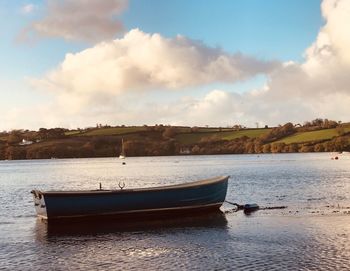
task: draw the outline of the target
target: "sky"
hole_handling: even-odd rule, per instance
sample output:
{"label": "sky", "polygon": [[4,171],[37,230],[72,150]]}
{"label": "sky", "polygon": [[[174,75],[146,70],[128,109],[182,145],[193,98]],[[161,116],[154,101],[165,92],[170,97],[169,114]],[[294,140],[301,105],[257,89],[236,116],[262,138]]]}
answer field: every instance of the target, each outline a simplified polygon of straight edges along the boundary
{"label": "sky", "polygon": [[223,0],[219,1],[183,0],[172,1],[150,0],[24,0],[15,1],[0,0],[0,130],[48,128],[52,127],[79,128],[94,126],[98,123],[113,125],[152,125],[156,124],[196,126],[218,126],[225,127],[240,124],[251,127],[267,125],[272,126],[289,122],[299,123],[317,118],[326,118],[349,122],[350,83],[350,0],[290,0],[286,1],[268,0]]}

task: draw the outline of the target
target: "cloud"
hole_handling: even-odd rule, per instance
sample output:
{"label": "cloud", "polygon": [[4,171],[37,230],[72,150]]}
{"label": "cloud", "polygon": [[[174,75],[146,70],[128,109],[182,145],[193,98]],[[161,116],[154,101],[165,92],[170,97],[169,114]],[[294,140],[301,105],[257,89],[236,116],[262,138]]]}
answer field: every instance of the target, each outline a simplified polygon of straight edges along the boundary
{"label": "cloud", "polygon": [[342,93],[350,95],[350,79],[348,75],[350,70],[350,53],[348,49],[350,46],[350,34],[348,27],[350,24],[350,1],[326,0],[322,4],[322,13],[326,21],[326,23],[320,31],[315,42],[305,52],[306,61],[300,66],[301,70],[309,80],[304,82],[309,84],[305,86],[311,94],[317,93],[319,94]]}
{"label": "cloud", "polygon": [[[219,123],[240,123],[251,126],[255,123],[274,125],[291,121],[295,123],[301,122],[319,117],[345,121],[349,121],[350,89],[350,38],[348,27],[350,23],[350,1],[342,0],[324,0],[322,4],[322,12],[326,24],[321,28],[315,41],[310,47],[305,50],[305,60],[301,63],[287,62],[268,75],[267,83],[259,89],[249,91],[243,94],[232,95],[227,91],[222,91],[219,96],[227,98],[222,99],[220,109],[223,114],[215,114],[216,110],[215,103],[210,104],[212,108],[208,107],[206,101],[211,95],[218,94],[216,91],[209,94],[201,99],[197,100],[193,107],[186,112],[186,116],[198,115],[207,120],[208,124]],[[213,116],[206,112],[214,112]]]}
{"label": "cloud", "polygon": [[[123,24],[115,18],[127,7],[127,0],[47,0],[46,14],[42,19],[33,22],[19,34],[18,40],[25,41],[42,37],[57,37],[72,41],[81,41],[96,42],[113,38],[118,33],[123,32]],[[28,4],[24,10],[30,11],[34,6]]]}
{"label": "cloud", "polygon": [[36,6],[33,4],[27,4],[23,6],[22,5],[21,12],[21,13],[26,15],[29,14],[33,13],[34,9],[35,11]]}
{"label": "cloud", "polygon": [[157,34],[148,34],[136,29],[127,33],[123,38],[97,44],[93,47],[75,54],[67,54],[63,62],[56,68],[40,79],[32,80],[33,84],[40,88],[53,91],[64,100],[75,101],[70,107],[89,106],[96,103],[105,104],[106,100],[128,93],[160,89],[181,89],[219,82],[235,82],[246,79],[261,73],[268,73],[280,65],[279,63],[258,60],[241,54],[229,54],[218,48],[211,48],[200,42],[180,36],[170,39]]}
{"label": "cloud", "polygon": [[[319,117],[345,121],[349,121],[350,89],[350,33],[348,29],[350,22],[350,1],[342,0],[324,0],[322,4],[322,11],[325,21],[314,42],[305,50],[303,63],[289,61],[281,65],[275,62],[262,61],[240,54],[229,54],[218,48],[210,48],[199,42],[180,36],[170,39],[165,38],[158,34],[146,34],[139,30],[132,30],[122,38],[113,41],[100,43],[93,47],[76,54],[68,54],[60,65],[45,76],[32,82],[36,86],[56,94],[58,103],[40,115],[53,122],[72,127],[92,125],[100,123],[139,125],[161,123],[165,124],[226,126],[238,123],[252,127],[257,121],[261,125],[276,125],[291,121],[295,123],[301,122]],[[242,93],[234,93],[227,89],[215,89],[199,97],[192,92],[192,88],[219,82],[233,83],[251,78],[260,72],[266,75],[267,79],[265,86]],[[168,92],[176,89],[182,89],[185,96],[176,100],[162,101],[145,99],[150,91]]]}
{"label": "cloud", "polygon": [[291,121],[295,123],[301,122],[319,117],[345,121],[349,121],[350,89],[350,33],[348,29],[350,22],[350,1],[342,0],[324,0],[322,4],[322,13],[326,23],[320,30],[314,43],[305,50],[305,60],[301,63],[287,62],[267,74],[268,79],[265,85],[259,89],[251,90],[242,94],[232,93],[227,90],[214,90],[199,98],[187,98],[166,105],[162,104],[153,105],[154,111],[153,116],[162,116],[161,120],[165,123],[191,125],[219,125],[224,126],[239,123],[252,127],[257,121],[261,125],[276,125]]}

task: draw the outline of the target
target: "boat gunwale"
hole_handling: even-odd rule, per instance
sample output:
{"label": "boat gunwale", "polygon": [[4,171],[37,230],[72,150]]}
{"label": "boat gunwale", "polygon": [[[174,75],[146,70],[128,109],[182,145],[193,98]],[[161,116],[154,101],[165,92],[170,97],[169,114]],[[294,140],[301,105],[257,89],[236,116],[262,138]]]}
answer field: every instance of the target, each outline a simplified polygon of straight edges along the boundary
{"label": "boat gunwale", "polygon": [[230,176],[219,176],[217,177],[191,182],[179,184],[162,186],[152,187],[141,188],[129,189],[107,190],[86,190],[76,191],[72,190],[62,191],[45,191],[35,190],[44,196],[72,196],[105,195],[126,193],[149,192],[169,190],[185,189],[192,188],[201,187],[218,183],[228,180]]}

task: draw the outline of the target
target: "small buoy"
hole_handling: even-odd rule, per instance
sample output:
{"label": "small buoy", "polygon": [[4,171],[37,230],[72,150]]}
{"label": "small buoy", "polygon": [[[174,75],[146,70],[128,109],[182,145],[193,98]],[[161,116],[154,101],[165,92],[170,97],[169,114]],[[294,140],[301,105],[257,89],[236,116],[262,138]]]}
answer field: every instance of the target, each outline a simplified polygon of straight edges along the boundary
{"label": "small buoy", "polygon": [[253,203],[254,204],[246,204],[243,206],[244,212],[251,212],[255,211],[259,209],[259,206],[257,204]]}
{"label": "small buoy", "polygon": [[124,162],[122,162],[122,165],[126,165],[126,163]]}
{"label": "small buoy", "polygon": [[339,159],[337,155],[334,159],[337,160]]}

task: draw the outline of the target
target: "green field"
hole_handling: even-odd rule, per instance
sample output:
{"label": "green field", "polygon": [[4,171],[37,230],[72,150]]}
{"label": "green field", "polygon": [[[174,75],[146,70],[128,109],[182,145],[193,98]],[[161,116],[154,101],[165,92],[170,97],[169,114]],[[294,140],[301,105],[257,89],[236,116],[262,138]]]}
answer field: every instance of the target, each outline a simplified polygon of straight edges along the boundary
{"label": "green field", "polygon": [[211,137],[218,133],[212,132],[208,132],[206,133],[184,133],[176,135],[176,140],[182,144],[193,144],[199,142],[202,138],[207,137]]}
{"label": "green field", "polygon": [[[78,136],[76,135],[85,136],[101,136],[120,135],[140,132],[147,131],[147,127],[140,126],[138,127],[122,127],[100,128],[96,128],[88,131],[82,132],[75,130],[67,132],[66,133],[67,136]],[[219,134],[227,132],[233,133],[232,128],[214,128],[198,127],[195,133],[192,133],[190,127],[174,127],[177,134],[185,136],[190,133],[191,135],[198,134],[193,137],[201,139],[200,138],[209,136],[217,133]]]}
{"label": "green field", "polygon": [[73,130],[65,132],[65,134],[66,136],[70,136],[80,134],[80,131],[76,130]]}
{"label": "green field", "polygon": [[[231,128],[226,128],[198,127],[194,128],[186,127],[173,127],[176,131],[176,139],[179,143],[187,145],[188,144],[194,144],[206,139],[214,138],[220,140],[233,140],[245,136],[251,138],[255,138],[268,133],[272,129],[243,129],[238,131]],[[130,134],[136,135],[137,133],[147,131],[149,128],[142,126],[136,127],[121,127],[99,128],[95,128],[87,131],[81,132],[77,130],[73,130],[66,133],[67,136],[110,136]],[[314,141],[329,140],[339,135],[334,127],[333,129],[328,129],[306,132],[300,132],[277,141],[275,142],[288,144],[295,143],[300,143]],[[350,124],[343,124],[345,132],[350,132]],[[195,132],[190,132],[194,130],[195,128]]]}
{"label": "green field", "polygon": [[249,137],[250,138],[255,138],[268,133],[271,129],[245,129],[247,130],[233,131],[232,131],[228,133],[222,133],[222,139],[225,140],[231,140],[245,136]]}
{"label": "green field", "polygon": [[236,131],[232,128],[216,128],[212,127],[214,128],[208,127],[199,127],[197,132],[217,132],[232,131]]}
{"label": "green field", "polygon": [[121,135],[130,133],[134,133],[139,132],[146,131],[146,127],[114,127],[112,128],[97,128],[80,134],[80,135],[85,136],[102,136],[117,135]]}
{"label": "green field", "polygon": [[338,136],[338,134],[335,129],[326,129],[322,130],[297,133],[291,136],[282,139],[278,141],[275,142],[278,143],[282,143],[282,142],[286,144],[296,143],[300,143],[312,141],[327,140],[334,138],[332,137]]}
{"label": "green field", "polygon": [[267,133],[271,129],[248,129],[237,131],[232,131],[232,129],[228,129],[230,130],[226,132],[224,128],[223,131],[219,132],[219,129],[215,129],[215,131],[211,132],[201,132],[191,133],[179,134],[176,136],[176,140],[180,142],[182,144],[193,144],[198,142],[205,138],[209,138],[214,137],[218,139],[225,140],[231,140],[245,136],[252,138],[254,138]]}

